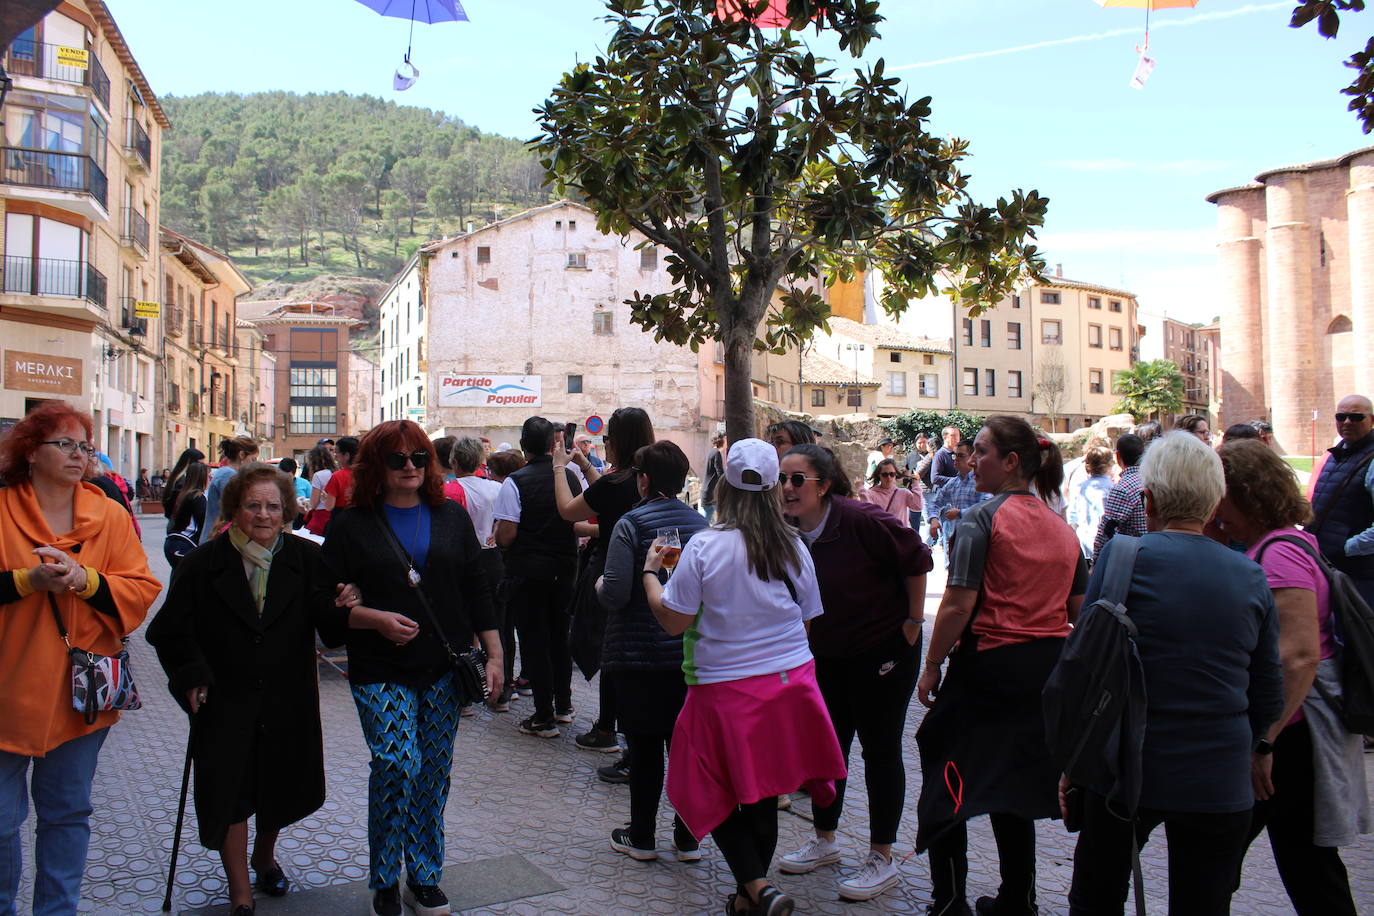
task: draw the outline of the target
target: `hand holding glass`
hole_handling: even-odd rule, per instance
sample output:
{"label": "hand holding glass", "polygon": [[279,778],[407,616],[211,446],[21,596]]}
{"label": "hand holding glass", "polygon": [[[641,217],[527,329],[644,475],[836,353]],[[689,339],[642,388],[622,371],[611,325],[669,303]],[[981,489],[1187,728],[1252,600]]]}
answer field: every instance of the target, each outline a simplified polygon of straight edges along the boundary
{"label": "hand holding glass", "polygon": [[662,557],[662,566],[671,572],[676,566],[681,553],[681,543],[678,528],[659,528],[653,546],[663,546]]}

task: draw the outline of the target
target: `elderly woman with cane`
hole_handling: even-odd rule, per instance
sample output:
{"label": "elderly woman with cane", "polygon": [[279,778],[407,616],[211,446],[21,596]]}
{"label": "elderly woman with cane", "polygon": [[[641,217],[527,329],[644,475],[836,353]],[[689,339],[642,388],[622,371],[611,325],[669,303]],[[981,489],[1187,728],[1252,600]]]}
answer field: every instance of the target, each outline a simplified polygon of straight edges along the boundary
{"label": "elderly woman with cane", "polygon": [[[313,813],[323,803],[325,791],[315,652],[315,632],[332,644],[342,643],[342,634],[327,629],[334,597],[341,591],[328,577],[317,545],[285,532],[298,508],[291,480],[273,465],[252,463],[241,466],[222,491],[221,510],[229,528],[186,555],[177,567],[166,601],[147,630],[148,641],[156,648],[174,697],[193,715],[191,749],[195,764],[195,803],[203,846],[219,851],[227,879],[233,916],[249,916],[254,912],[253,887],[271,896],[287,894],[290,882],[274,855],[279,830]],[[251,859],[257,882],[249,883],[248,816],[255,816],[257,829]]]}
{"label": "elderly woman with cane", "polygon": [[74,706],[70,645],[98,656],[115,657],[121,653],[121,640],[138,627],[160,590],[125,511],[82,479],[93,451],[91,417],[62,402],[49,402],[30,411],[0,443],[0,621],[0,847],[0,913],[15,913],[21,872],[21,830],[32,797],[37,817],[33,912],[42,915],[76,913],[90,836],[91,788],[100,749],[121,708],[136,708],[136,692],[114,693],[95,708]]}

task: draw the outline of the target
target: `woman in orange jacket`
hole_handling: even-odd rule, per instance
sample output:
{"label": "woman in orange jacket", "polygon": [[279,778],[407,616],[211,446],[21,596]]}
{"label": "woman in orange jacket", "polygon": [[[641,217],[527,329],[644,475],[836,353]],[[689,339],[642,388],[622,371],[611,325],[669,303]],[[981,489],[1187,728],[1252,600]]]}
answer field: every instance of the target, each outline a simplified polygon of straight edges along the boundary
{"label": "woman in orange jacket", "polygon": [[48,601],[51,594],[72,646],[109,657],[121,652],[121,639],[139,626],[162,587],[152,574],[127,512],[82,478],[93,449],[91,418],[60,401],[35,407],[0,444],[0,591],[0,813],[0,912],[14,912],[20,875],[20,828],[28,813],[28,796],[33,795],[36,817],[34,913],[75,913],[89,840],[90,793],[99,750],[118,712],[96,712],[92,721],[73,707],[69,656]]}

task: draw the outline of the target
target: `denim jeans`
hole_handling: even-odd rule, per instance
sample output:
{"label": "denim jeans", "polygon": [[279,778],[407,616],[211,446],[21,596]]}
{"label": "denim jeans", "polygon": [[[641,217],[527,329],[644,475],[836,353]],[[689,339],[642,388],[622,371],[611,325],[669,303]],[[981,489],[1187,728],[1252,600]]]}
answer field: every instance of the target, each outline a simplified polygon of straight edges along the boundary
{"label": "denim jeans", "polygon": [[16,903],[22,867],[21,828],[28,815],[30,786],[36,815],[35,846],[36,875],[33,896],[33,916],[70,916],[76,914],[90,836],[91,788],[101,747],[107,735],[108,727],[68,741],[39,758],[0,751],[0,916],[17,916]]}

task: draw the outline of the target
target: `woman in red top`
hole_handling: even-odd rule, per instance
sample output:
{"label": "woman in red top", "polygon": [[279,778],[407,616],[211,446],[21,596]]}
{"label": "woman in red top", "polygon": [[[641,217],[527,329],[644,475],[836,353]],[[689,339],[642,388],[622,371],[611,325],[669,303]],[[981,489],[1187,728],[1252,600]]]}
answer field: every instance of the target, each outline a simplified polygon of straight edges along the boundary
{"label": "woman in red top", "polygon": [[[971,913],[966,900],[967,818],[989,813],[998,848],[1001,882],[997,897],[981,897],[976,904],[979,916],[1022,916],[1035,913],[1034,819],[1058,817],[1057,772],[1045,745],[1040,693],[1082,603],[1088,575],[1075,533],[1030,490],[1052,491],[1051,481],[1063,475],[1059,449],[1017,417],[990,416],[974,441],[972,464],[977,489],[995,496],[967,510],[953,533],[951,568],[916,695],[929,710],[917,734],[924,776],[918,811],[917,851],[929,850],[934,902],[930,912],[942,916]],[[952,651],[953,661],[942,685],[940,665]]]}

